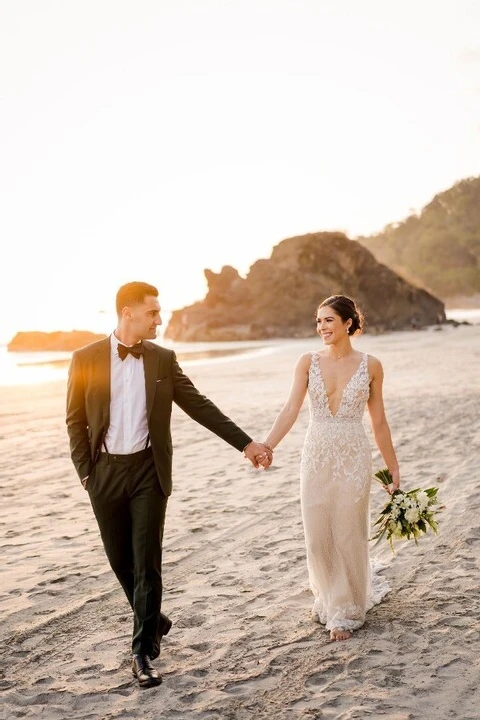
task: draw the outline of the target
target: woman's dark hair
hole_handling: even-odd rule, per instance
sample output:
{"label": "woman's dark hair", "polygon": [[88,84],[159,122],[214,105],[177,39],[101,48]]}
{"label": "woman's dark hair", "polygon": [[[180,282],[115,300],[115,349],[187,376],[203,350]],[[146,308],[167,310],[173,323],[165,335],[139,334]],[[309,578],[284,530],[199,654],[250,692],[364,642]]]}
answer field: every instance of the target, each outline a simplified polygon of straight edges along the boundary
{"label": "woman's dark hair", "polygon": [[126,284],[119,288],[116,297],[116,307],[117,315],[120,316],[123,308],[136,304],[142,304],[146,296],[158,297],[159,293],[156,287],[144,282],[135,281]]}
{"label": "woman's dark hair", "polygon": [[323,307],[331,307],[341,318],[344,323],[350,318],[352,322],[348,330],[350,336],[363,329],[364,325],[364,317],[362,312],[357,306],[355,301],[350,297],[342,295],[334,295],[327,298],[319,304],[317,310]]}

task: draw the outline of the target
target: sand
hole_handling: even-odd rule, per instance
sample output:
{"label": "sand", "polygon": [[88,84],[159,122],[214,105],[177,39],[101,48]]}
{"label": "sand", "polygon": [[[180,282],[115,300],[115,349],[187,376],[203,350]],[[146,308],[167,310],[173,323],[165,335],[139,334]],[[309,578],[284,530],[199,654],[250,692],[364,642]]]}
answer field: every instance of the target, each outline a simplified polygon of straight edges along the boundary
{"label": "sand", "polygon": [[[358,338],[355,346],[380,358],[385,368],[385,401],[405,488],[438,484],[444,506],[439,535],[427,534],[418,543],[400,543],[394,556],[386,543],[371,549],[372,558],[384,564],[392,590],[382,604],[369,611],[366,624],[348,642],[330,643],[324,628],[312,622],[299,501],[299,459],[308,419],[307,402],[291,434],[278,447],[271,470],[257,472],[241,455],[179,411],[174,411],[174,492],[169,503],[164,554],[164,609],[175,623],[155,664],[163,674],[163,686],[141,691],[130,672],[131,611],[105,559],[87,495],[79,483],[70,460],[64,419],[65,381],[30,387],[2,388],[0,446],[2,550],[1,600],[2,612],[2,699],[5,718],[40,717],[50,720],[115,718],[224,720],[265,719],[271,720],[381,718],[404,720],[412,718],[472,720],[480,716],[480,599],[479,595],[480,515],[479,482],[480,326],[442,328]],[[269,354],[191,366],[187,372],[198,386],[253,437],[265,436],[288,391],[295,359],[305,350],[321,348],[319,339],[278,342]],[[371,495],[372,519],[376,517],[386,498],[375,483]],[[384,465],[374,449],[375,468]]]}

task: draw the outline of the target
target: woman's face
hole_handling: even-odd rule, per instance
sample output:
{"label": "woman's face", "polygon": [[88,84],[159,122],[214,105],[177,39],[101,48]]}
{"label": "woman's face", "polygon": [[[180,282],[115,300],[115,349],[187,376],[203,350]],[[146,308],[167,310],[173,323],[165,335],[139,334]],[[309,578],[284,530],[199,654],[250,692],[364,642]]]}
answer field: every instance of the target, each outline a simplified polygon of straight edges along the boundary
{"label": "woman's face", "polygon": [[344,322],[340,316],[335,311],[331,306],[325,306],[317,309],[317,332],[321,337],[325,345],[334,344],[345,338],[352,321],[349,319]]}

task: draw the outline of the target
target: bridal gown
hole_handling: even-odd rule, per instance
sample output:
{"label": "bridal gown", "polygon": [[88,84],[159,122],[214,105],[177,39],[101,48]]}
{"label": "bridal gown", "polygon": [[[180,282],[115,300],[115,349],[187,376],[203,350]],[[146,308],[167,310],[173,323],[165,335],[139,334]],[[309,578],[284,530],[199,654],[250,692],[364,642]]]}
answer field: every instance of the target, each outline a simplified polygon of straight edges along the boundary
{"label": "bridal gown", "polygon": [[318,355],[315,351],[311,356],[308,387],[310,420],[303,448],[301,466],[301,500],[309,580],[314,597],[313,612],[327,629],[339,629],[352,631],[364,624],[366,611],[379,602],[389,590],[388,584],[371,570],[368,545],[370,530],[369,496],[372,476],[371,449],[362,422],[369,391],[368,355],[363,354],[359,365],[344,390],[340,405],[334,416],[330,409]]}

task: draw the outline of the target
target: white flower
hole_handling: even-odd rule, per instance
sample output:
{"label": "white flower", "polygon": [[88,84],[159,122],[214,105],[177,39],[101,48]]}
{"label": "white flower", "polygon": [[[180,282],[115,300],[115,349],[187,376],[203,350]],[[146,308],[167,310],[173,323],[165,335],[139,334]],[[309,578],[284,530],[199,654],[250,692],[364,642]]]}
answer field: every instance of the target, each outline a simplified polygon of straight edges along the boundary
{"label": "white flower", "polygon": [[429,503],[429,498],[425,491],[420,491],[417,495],[417,503],[420,510],[421,511],[425,510]]}
{"label": "white flower", "polygon": [[405,514],[406,520],[410,523],[417,523],[420,517],[420,514],[417,508],[413,508],[408,509]]}

